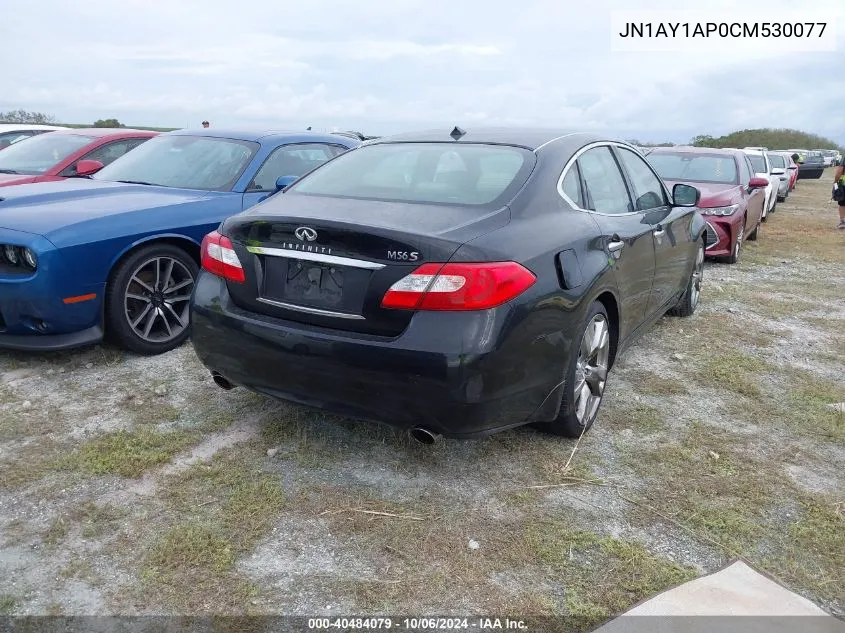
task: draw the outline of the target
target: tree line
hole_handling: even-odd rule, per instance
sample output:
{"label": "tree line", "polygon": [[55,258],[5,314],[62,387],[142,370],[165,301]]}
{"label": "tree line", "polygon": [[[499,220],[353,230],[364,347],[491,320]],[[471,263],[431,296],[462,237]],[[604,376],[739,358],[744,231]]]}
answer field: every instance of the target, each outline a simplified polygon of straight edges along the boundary
{"label": "tree line", "polygon": [[[28,111],[21,109],[4,112],[0,112],[0,123],[27,124],[49,125],[56,124],[56,118],[52,115],[40,112]],[[99,119],[93,123],[93,127],[104,128],[120,128],[127,127],[115,118],[110,118],[106,119]]]}
{"label": "tree line", "polygon": [[[689,144],[698,147],[715,147],[713,148],[760,146],[775,150],[783,150],[795,148],[810,149],[836,149],[845,153],[845,149],[830,139],[798,130],[783,128],[762,128],[737,131],[723,136],[699,135],[693,138]],[[0,123],[38,124],[55,124],[55,116],[43,113],[20,109],[0,113]],[[114,118],[96,120],[92,127],[109,128],[118,128],[127,127]],[[629,139],[628,142],[634,145],[648,147],[669,147],[677,145],[669,142],[655,143],[642,142],[636,139]]]}

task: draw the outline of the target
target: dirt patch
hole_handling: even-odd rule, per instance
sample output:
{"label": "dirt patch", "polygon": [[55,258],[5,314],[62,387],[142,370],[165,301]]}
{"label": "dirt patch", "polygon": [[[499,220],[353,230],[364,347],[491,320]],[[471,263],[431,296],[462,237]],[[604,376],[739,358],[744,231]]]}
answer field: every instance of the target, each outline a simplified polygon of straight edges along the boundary
{"label": "dirt patch", "polygon": [[0,614],[235,613],[346,614],[350,613],[573,614],[595,623],[645,597],[740,555],[830,611],[844,612],[845,413],[828,405],[844,402],[845,232],[837,231],[826,179],[802,182],[765,225],[760,242],[748,242],[741,265],[707,264],[701,309],[690,319],[665,318],[617,363],[595,428],[577,444],[523,428],[482,440],[420,446],[389,429],[327,415],[237,390],[225,392],[214,386],[189,345],[157,358],[138,358],[106,347],[52,355],[4,354],[0,359]]}

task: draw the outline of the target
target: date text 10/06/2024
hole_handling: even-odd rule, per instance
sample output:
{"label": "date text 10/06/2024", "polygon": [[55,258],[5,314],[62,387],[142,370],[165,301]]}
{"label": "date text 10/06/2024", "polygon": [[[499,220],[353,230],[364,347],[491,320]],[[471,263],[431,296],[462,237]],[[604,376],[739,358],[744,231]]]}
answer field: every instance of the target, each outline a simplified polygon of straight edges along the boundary
{"label": "date text 10/06/2024", "polygon": [[730,38],[786,38],[823,37],[827,22],[766,22],[760,23],[720,22],[693,23],[687,22],[625,22],[618,36],[624,38],[705,38],[709,37]]}
{"label": "date text 10/06/2024", "polygon": [[376,617],[368,618],[308,618],[308,630],[329,630],[334,629],[349,630],[353,629],[364,630],[403,630],[415,631],[480,630],[512,630],[525,631],[529,628],[525,621],[506,618],[406,618],[397,619]]}

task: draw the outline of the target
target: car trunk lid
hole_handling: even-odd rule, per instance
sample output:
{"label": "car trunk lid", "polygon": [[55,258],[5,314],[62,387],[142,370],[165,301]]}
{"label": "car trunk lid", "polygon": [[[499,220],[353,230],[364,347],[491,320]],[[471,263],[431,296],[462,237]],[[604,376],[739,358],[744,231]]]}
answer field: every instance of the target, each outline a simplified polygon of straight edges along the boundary
{"label": "car trunk lid", "polygon": [[355,200],[293,194],[283,202],[288,214],[260,212],[260,208],[227,220],[221,231],[231,239],[245,272],[245,284],[228,282],[230,297],[239,307],[266,315],[313,325],[383,336],[395,336],[401,333],[410,321],[413,312],[381,308],[381,301],[390,286],[425,263],[448,261],[459,247],[471,239],[507,224],[510,215],[507,207],[492,211],[466,207]]}

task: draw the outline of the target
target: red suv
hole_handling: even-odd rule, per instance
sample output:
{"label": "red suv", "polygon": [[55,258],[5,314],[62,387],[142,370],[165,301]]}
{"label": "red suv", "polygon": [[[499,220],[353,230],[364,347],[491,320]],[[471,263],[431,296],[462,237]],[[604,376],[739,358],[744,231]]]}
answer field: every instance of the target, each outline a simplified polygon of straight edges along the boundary
{"label": "red suv", "polygon": [[767,179],[756,177],[754,169],[744,152],[739,150],[690,147],[661,147],[650,150],[646,158],[670,188],[677,183],[691,184],[701,191],[699,207],[707,222],[706,233],[706,255],[723,259],[732,264],[739,261],[744,239],[757,240],[760,234]]}
{"label": "red suv", "polygon": [[37,182],[62,180],[69,177],[90,175],[157,134],[157,132],[118,128],[90,128],[86,129],[63,130],[45,133],[18,142],[0,152],[0,186],[16,185]]}

